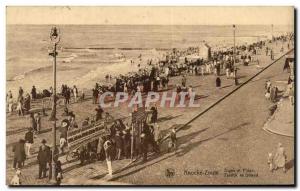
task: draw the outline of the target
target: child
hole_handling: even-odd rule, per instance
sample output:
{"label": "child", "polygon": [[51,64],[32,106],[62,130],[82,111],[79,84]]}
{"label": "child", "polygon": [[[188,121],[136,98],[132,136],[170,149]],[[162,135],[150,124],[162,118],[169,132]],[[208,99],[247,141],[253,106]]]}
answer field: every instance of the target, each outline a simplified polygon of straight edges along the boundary
{"label": "child", "polygon": [[274,169],[274,159],[273,161],[274,158],[272,153],[268,153],[268,162],[267,162],[269,166],[269,169],[272,173]]}
{"label": "child", "polygon": [[17,168],[16,173],[13,177],[10,183],[12,185],[21,185],[21,181],[20,178],[21,172],[19,168],[18,170]]}

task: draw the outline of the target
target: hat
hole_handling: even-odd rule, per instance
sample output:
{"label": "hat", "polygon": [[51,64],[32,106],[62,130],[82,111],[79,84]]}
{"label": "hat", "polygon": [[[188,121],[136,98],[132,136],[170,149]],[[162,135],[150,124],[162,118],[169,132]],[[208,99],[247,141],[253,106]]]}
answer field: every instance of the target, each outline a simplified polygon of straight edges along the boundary
{"label": "hat", "polygon": [[69,121],[67,119],[63,119],[65,120],[62,120],[61,124],[61,128],[62,126],[64,128],[69,126]]}
{"label": "hat", "polygon": [[16,175],[21,175],[21,171],[19,167],[16,171]]}
{"label": "hat", "polygon": [[44,139],[40,142],[44,144],[46,143],[46,140]]}

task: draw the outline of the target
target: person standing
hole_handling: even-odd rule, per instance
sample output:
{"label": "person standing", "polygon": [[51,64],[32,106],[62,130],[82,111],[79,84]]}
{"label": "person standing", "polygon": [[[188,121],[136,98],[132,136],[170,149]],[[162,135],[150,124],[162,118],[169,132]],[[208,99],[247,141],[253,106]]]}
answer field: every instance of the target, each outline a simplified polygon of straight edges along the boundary
{"label": "person standing", "polygon": [[33,134],[32,129],[33,128],[28,128],[28,131],[25,135],[25,145],[26,153],[28,157],[31,156],[30,151],[31,147],[34,142]]}
{"label": "person standing", "polygon": [[221,86],[221,81],[220,77],[217,77],[216,80],[216,87],[220,88]]}
{"label": "person standing", "polygon": [[74,101],[77,102],[78,92],[78,90],[75,84],[73,87]]}
{"label": "person standing", "polygon": [[35,120],[37,133],[39,134],[41,129],[41,120],[40,113],[38,112],[34,114],[34,118]]}
{"label": "person standing", "polygon": [[46,178],[47,166],[47,164],[51,159],[50,147],[46,145],[46,140],[44,139],[42,140],[42,144],[39,148],[39,151],[37,157],[38,162],[39,166],[39,179],[44,178]]}
{"label": "person standing", "polygon": [[16,109],[18,113],[19,116],[23,116],[24,115],[23,112],[23,96],[19,96],[18,98],[17,105],[17,109]]}
{"label": "person standing", "polygon": [[31,95],[32,95],[32,99],[35,100],[37,96],[37,94],[35,86],[32,86]]}
{"label": "person standing", "polygon": [[235,84],[236,86],[240,83],[238,83],[237,71],[237,67],[235,67],[234,70],[234,75],[233,75]]}
{"label": "person standing", "polygon": [[182,86],[185,87],[186,87],[186,83],[187,79],[186,79],[185,75],[182,75],[182,80],[181,78]]}
{"label": "person standing", "polygon": [[19,93],[18,98],[23,97],[23,95],[24,91],[23,91],[22,87],[19,87]]}
{"label": "person standing", "polygon": [[30,113],[30,121],[31,127],[36,134],[37,131],[37,126],[36,121],[34,117],[34,113]]}
{"label": "person standing", "polygon": [[274,60],[274,54],[273,49],[271,49],[270,54],[271,61],[272,60]]}
{"label": "person standing", "polygon": [[128,159],[130,158],[131,150],[131,138],[130,129],[126,127],[127,128],[123,131],[123,135],[122,139],[123,137],[124,149],[124,154],[127,160]]}
{"label": "person standing", "polygon": [[24,143],[26,142],[22,139],[20,139],[18,143],[15,144],[12,151],[14,152],[14,156],[13,167],[14,169],[19,168],[21,168],[23,163],[24,163],[25,159],[26,159],[25,148]]}
{"label": "person standing", "polygon": [[97,155],[97,159],[99,160],[103,160],[104,159],[103,155],[104,157],[104,150],[103,146],[105,142],[105,138],[101,136],[100,136],[98,140],[97,149],[96,151]]}
{"label": "person standing", "polygon": [[141,146],[141,151],[143,158],[143,162],[146,162],[147,160],[148,146],[148,142],[147,138],[148,138],[146,133],[141,133],[140,137],[141,139],[140,148]]}
{"label": "person standing", "polygon": [[96,113],[96,119],[95,120],[97,121],[103,118],[102,115],[102,114],[104,111],[99,104],[98,107],[95,109]]}
{"label": "person standing", "polygon": [[171,149],[172,149],[173,147],[176,154],[177,147],[177,143],[176,130],[177,129],[173,128],[170,133],[169,135],[170,141],[169,139],[168,151],[169,153]]}
{"label": "person standing", "polygon": [[63,178],[62,172],[63,173],[61,165],[61,161],[59,159],[56,163],[55,168],[55,173],[56,185],[60,185],[61,183],[61,181]]}
{"label": "person standing", "polygon": [[115,139],[116,151],[116,160],[121,160],[121,156],[123,149],[124,143],[122,138],[120,134],[120,131],[118,131],[117,130],[116,135],[114,139]]}
{"label": "person standing", "polygon": [[150,110],[152,111],[151,119],[151,123],[152,123],[156,124],[158,119],[158,112],[156,104],[152,106]]}
{"label": "person standing", "polygon": [[112,165],[112,159],[113,149],[112,144],[110,140],[108,140],[104,143],[104,147],[106,159],[108,170],[108,174],[111,178],[113,174]]}
{"label": "person standing", "polygon": [[8,93],[8,110],[9,114],[12,114],[13,110],[13,98],[11,93],[11,91],[9,95]]}
{"label": "person standing", "polygon": [[279,168],[282,168],[284,173],[286,172],[286,168],[285,168],[287,156],[286,155],[285,150],[281,143],[278,143],[278,145],[274,158],[274,168],[275,170]]}

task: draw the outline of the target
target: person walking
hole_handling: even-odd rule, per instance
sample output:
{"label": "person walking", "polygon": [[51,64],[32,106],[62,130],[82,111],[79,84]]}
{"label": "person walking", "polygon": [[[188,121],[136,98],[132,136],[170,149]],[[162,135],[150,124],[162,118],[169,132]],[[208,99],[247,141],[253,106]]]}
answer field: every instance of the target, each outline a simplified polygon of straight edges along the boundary
{"label": "person walking", "polygon": [[39,147],[39,151],[37,157],[37,158],[39,166],[39,179],[44,178],[46,178],[47,166],[47,164],[51,159],[50,147],[46,145],[46,141],[44,138],[41,143],[43,144]]}
{"label": "person walking", "polygon": [[31,147],[34,142],[34,137],[31,126],[29,129],[28,127],[28,131],[25,135],[25,150],[28,157],[29,157],[31,156],[30,151]]}
{"label": "person walking", "polygon": [[104,143],[104,147],[106,159],[108,170],[108,174],[111,178],[113,174],[112,165],[112,159],[113,149],[112,144],[110,140],[108,140]]}
{"label": "person walking", "polygon": [[23,164],[26,158],[25,150],[25,146],[24,145],[25,141],[22,139],[20,139],[18,143],[15,144],[12,151],[14,152],[13,168],[15,169],[20,168],[24,165],[21,164]]}

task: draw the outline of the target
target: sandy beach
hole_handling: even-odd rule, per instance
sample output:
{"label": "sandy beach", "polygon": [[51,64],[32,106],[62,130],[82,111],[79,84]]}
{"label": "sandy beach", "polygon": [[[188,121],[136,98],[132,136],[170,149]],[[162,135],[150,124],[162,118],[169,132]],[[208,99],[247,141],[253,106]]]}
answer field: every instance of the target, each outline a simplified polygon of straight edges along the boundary
{"label": "sandy beach", "polygon": [[[190,47],[196,47],[205,42],[214,50],[232,46],[232,31],[230,26],[120,26],[102,26],[64,25],[60,27],[62,35],[62,39],[58,48],[57,69],[57,88],[62,84],[75,85],[80,89],[84,88],[91,89],[95,83],[103,81],[106,74],[115,76],[137,70],[137,63],[145,64],[147,60],[161,57],[166,51],[170,51],[172,48],[183,49]],[[6,87],[7,91],[11,90],[16,97],[19,86],[22,86],[25,92],[30,92],[32,85],[35,85],[38,91],[49,88],[52,84],[52,58],[47,54],[51,48],[48,35],[51,26],[45,25],[34,25],[30,26],[14,25],[10,25],[7,29],[7,53],[6,76],[7,82]],[[246,26],[239,26],[236,40],[236,44],[249,44],[259,40],[263,40],[270,36],[271,31],[269,26]],[[278,26],[274,28],[274,34],[283,34],[293,29],[288,26]],[[135,65],[130,65],[130,60],[135,60]],[[138,60],[138,55],[142,55],[142,61]],[[29,34],[26,38],[22,37],[24,33]],[[124,55],[125,59],[119,56]]]}

